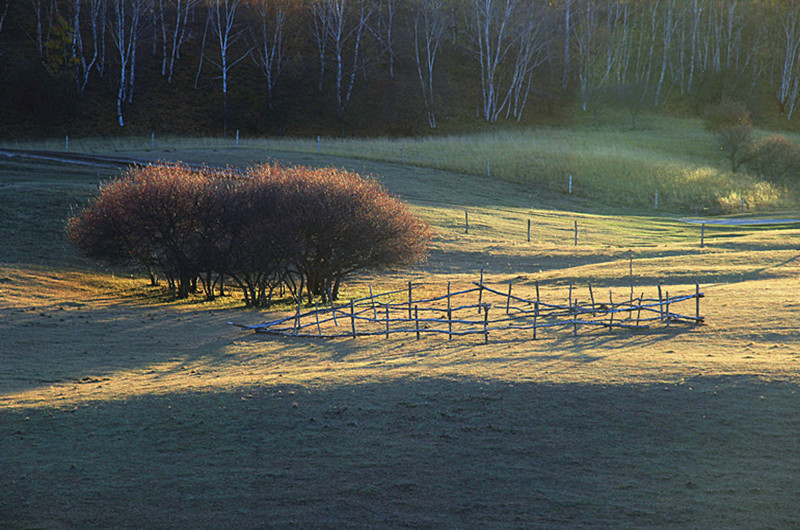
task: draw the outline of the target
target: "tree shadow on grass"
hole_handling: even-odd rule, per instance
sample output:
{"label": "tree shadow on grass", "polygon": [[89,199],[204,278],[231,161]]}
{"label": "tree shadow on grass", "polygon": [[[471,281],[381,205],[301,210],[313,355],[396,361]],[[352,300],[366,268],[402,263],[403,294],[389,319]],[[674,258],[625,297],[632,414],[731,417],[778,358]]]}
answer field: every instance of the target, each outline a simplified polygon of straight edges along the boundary
{"label": "tree shadow on grass", "polygon": [[65,411],[42,409],[0,412],[0,474],[0,519],[12,527],[207,527],[344,528],[404,527],[425,528],[485,527],[792,527],[800,524],[795,495],[800,487],[800,460],[796,437],[800,424],[796,411],[797,384],[742,377],[697,377],[679,384],[605,385],[499,382],[462,378],[425,378],[311,388],[286,385],[268,385],[221,392],[181,392],[89,404]]}

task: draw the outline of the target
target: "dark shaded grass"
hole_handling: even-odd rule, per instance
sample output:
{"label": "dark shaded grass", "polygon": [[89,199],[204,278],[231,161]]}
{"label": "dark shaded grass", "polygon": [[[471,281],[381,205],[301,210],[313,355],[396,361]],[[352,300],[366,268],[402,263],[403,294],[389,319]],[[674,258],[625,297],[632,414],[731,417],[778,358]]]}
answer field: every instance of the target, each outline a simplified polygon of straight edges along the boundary
{"label": "dark shaded grass", "polygon": [[67,410],[45,409],[0,412],[0,519],[7,527],[219,527],[223,528],[284,527],[319,528],[366,527],[462,528],[479,527],[791,527],[800,524],[796,493],[800,490],[800,419],[796,384],[727,377],[695,379],[681,383],[614,386],[483,382],[468,380],[423,379],[326,388],[266,387],[219,393],[167,395],[93,404]]}

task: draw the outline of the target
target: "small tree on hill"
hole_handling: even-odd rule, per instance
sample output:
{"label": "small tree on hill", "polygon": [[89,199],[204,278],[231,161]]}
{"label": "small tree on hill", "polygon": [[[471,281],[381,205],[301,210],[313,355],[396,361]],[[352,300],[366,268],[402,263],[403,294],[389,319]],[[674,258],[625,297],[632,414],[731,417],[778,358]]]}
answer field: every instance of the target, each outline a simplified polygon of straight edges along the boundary
{"label": "small tree on hill", "polygon": [[708,107],[704,114],[704,125],[705,129],[715,134],[721,150],[725,153],[731,164],[731,170],[736,173],[740,166],[749,160],[752,155],[752,124],[749,112],[744,104],[726,97],[715,104]]}

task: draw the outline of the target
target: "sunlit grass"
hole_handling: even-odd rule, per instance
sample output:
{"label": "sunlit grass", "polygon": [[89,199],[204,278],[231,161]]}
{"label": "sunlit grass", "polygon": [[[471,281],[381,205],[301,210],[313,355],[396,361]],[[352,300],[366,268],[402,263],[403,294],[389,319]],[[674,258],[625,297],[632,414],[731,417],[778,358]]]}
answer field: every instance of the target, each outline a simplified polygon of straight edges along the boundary
{"label": "sunlit grass", "polygon": [[[204,138],[135,136],[104,139],[71,139],[69,150],[79,152],[149,152],[168,153],[175,150],[228,150],[239,146],[243,154],[287,152],[327,155],[437,169],[504,180],[550,191],[567,193],[572,176],[572,195],[605,205],[639,208],[657,208],[666,211],[713,214],[792,208],[799,202],[795,190],[788,190],[744,173],[731,173],[712,135],[703,130],[701,121],[653,116],[646,119],[644,129],[632,130],[622,122],[612,125],[582,125],[570,128],[540,128],[510,131],[502,130],[467,135],[406,138],[343,139],[339,138]],[[65,138],[41,142],[8,144],[8,147],[64,150]]]}

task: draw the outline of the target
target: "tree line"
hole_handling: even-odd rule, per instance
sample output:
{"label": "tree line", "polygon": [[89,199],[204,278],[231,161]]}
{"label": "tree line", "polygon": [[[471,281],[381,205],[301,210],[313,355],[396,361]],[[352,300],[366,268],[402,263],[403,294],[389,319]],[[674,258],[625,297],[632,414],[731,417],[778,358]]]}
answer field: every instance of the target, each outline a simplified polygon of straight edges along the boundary
{"label": "tree line", "polygon": [[[380,118],[384,128],[436,129],[448,118],[470,116],[486,123],[517,121],[574,101],[587,110],[614,103],[626,105],[635,116],[642,107],[660,107],[673,100],[690,100],[698,109],[725,96],[768,99],[787,121],[796,113],[800,93],[800,1],[777,0],[0,0],[0,67],[4,76],[0,90],[9,95],[27,85],[19,76],[46,82],[49,91],[82,107],[76,117],[90,122],[111,116],[119,127],[145,127],[143,115],[170,106],[171,99],[188,101],[187,106],[214,106],[205,121],[225,134],[231,125],[252,132],[294,132],[295,123],[319,129],[319,115],[334,123],[358,123],[353,117]],[[8,106],[25,97],[5,97]]]}

